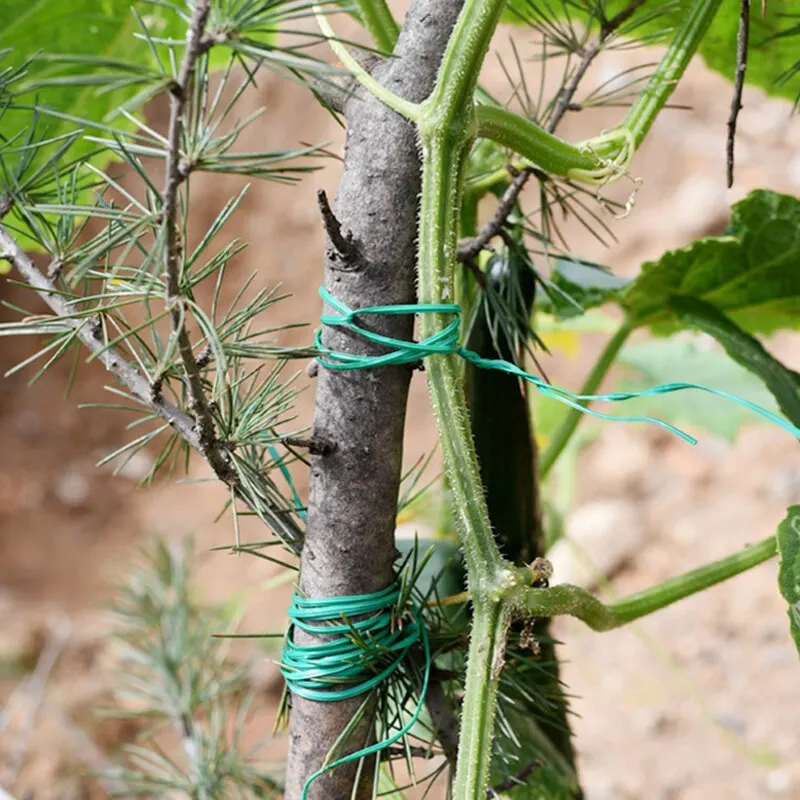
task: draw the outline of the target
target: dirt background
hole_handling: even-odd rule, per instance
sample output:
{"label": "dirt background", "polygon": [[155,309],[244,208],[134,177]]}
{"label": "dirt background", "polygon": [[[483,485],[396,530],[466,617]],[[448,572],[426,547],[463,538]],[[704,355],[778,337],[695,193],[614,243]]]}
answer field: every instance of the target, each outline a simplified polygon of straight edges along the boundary
{"label": "dirt background", "polygon": [[[102,400],[107,377],[93,365],[86,366],[70,398],[63,397],[68,365],[60,365],[29,389],[30,369],[0,382],[0,708],[8,712],[0,729],[0,784],[16,797],[61,800],[106,796],[82,770],[96,767],[135,732],[132,726],[98,721],[92,712],[107,698],[110,675],[105,605],[114,594],[117,577],[144,541],[156,533],[196,537],[200,552],[232,540],[229,519],[213,524],[224,495],[212,482],[136,489],[148,466],[146,455],[134,460],[119,477],[93,465],[126,438],[123,419],[111,412],[78,409],[79,403]],[[775,562],[618,632],[597,635],[568,620],[558,622],[566,682],[574,696],[575,726],[581,771],[589,800],[667,800],[800,798],[800,671],[775,583]],[[772,533],[789,503],[800,501],[800,465],[796,443],[782,432],[756,425],[747,427],[732,445],[705,434],[695,449],[651,430],[609,425],[580,455],[575,500],[567,528],[603,561],[604,553],[616,554],[603,568],[612,576],[610,593],[623,595]],[[675,102],[692,108],[665,112],[634,162],[633,173],[644,180],[633,215],[612,225],[620,242],[605,248],[579,228],[571,231],[574,251],[609,265],[619,274],[634,275],[642,261],[724,227],[729,204],[758,186],[800,195],[800,122],[789,120],[789,105],[747,90],[740,125],[735,189],[724,189],[724,139],[731,87],[695,64],[676,94]],[[273,309],[271,324],[316,318],[323,238],[313,195],[320,186],[334,193],[340,163],[333,159],[295,188],[254,183],[229,229],[251,245],[235,266],[238,279],[257,270],[259,286],[279,284],[294,296]],[[268,108],[263,122],[242,144],[251,150],[327,141],[335,152],[341,151],[342,131],[299,87],[268,77],[245,103]],[[253,587],[243,630],[280,630],[290,587],[260,593],[257,588],[272,572],[262,562],[216,554],[202,558],[198,582],[208,600],[222,600],[244,587]],[[415,378],[409,405],[406,457],[409,465],[430,448],[434,435],[423,378]],[[241,182],[217,177],[194,182],[195,232],[206,226]],[[575,388],[603,340],[590,337],[576,361],[559,356],[543,361],[550,377]],[[575,141],[615,124],[623,111],[614,108],[568,116],[561,134]],[[276,667],[253,648],[244,648],[264,703],[274,705],[279,687]],[[20,682],[55,642],[60,655],[39,692],[20,691]],[[601,60],[584,92],[645,55],[618,52]],[[0,369],[8,369],[32,352],[32,342],[5,338],[0,349]],[[783,334],[771,344],[796,369],[800,367],[799,339]],[[490,57],[486,82],[503,93],[502,70]],[[3,281],[0,296],[9,302],[27,302],[25,293]],[[309,420],[313,389],[298,401],[298,427]],[[163,109],[156,103],[149,112],[154,125],[164,125]],[[310,342],[311,328],[287,336],[292,343]],[[283,740],[270,748],[279,759]]]}

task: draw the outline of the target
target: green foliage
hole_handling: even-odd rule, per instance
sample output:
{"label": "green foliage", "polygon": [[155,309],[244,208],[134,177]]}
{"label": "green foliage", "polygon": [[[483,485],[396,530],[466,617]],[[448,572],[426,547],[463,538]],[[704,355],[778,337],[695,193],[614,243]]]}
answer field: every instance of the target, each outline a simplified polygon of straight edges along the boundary
{"label": "green foliage", "polygon": [[[303,542],[304,509],[272,480],[297,454],[277,432],[290,422],[294,388],[282,375],[283,362],[293,354],[276,346],[262,318],[280,297],[269,291],[250,294],[247,278],[229,293],[227,267],[243,246],[235,242],[217,248],[215,241],[243,197],[228,200],[194,249],[188,246],[188,175],[202,171],[293,181],[306,167],[285,161],[314,152],[236,153],[235,140],[254,117],[235,123],[229,115],[261,64],[296,77],[329,69],[304,54],[314,35],[285,50],[274,36],[280,25],[311,13],[307,0],[216,0],[181,92],[174,91],[172,136],[137,126],[134,111],[179,79],[192,3],[131,1],[99,0],[42,0],[29,6],[10,0],[13,20],[0,42],[18,48],[0,82],[12,85],[3,117],[0,163],[12,206],[0,225],[4,245],[34,240],[51,257],[49,270],[20,270],[51,308],[0,327],[0,334],[44,335],[39,376],[57,359],[86,345],[122,382],[115,407],[134,413],[135,438],[110,456],[120,462],[159,442],[154,471],[183,465],[192,446],[201,452],[228,488],[236,533],[239,513],[255,513],[297,554]],[[762,378],[794,419],[798,419],[797,376],[776,363],[750,334],[796,324],[800,293],[800,200],[758,191],[736,206],[730,232],[665,255],[631,284],[570,255],[557,263],[538,308],[565,319],[607,302],[622,303],[631,325],[672,332],[691,325],[711,332],[746,369],[679,338],[625,348],[621,360],[655,382],[704,381],[770,408],[771,396],[753,376]],[[144,745],[129,750],[126,769],[116,774],[131,794],[168,790],[199,798],[268,795],[278,787],[248,761],[241,748],[243,676],[229,666],[211,633],[228,623],[226,616],[202,606],[188,589],[187,553],[160,541],[125,592],[118,610],[128,680],[118,696],[126,714],[171,726],[183,753],[176,761]],[[424,609],[442,691],[459,698],[466,684],[461,759],[471,767],[470,797],[483,797],[486,780],[471,764],[490,759],[482,745],[495,720],[487,683],[498,683],[497,726],[490,778],[516,798],[573,797],[578,790],[554,643],[547,636],[547,618],[557,606],[538,606],[537,618],[494,629],[499,639],[511,634],[504,660],[486,664],[485,640],[474,637],[468,666],[465,645],[469,618],[478,630],[480,605],[427,603],[462,588],[463,575],[452,540],[437,540],[422,559],[416,540],[401,566],[402,593]],[[536,529],[535,464],[526,405],[516,377],[466,367],[482,482],[464,458],[451,472],[463,503],[458,518],[479,517],[484,486],[491,524],[468,528],[462,542],[473,542],[471,570],[506,603],[498,577],[542,552]],[[516,204],[499,233],[505,241],[484,264],[468,345],[485,357],[514,360],[537,339],[530,322],[536,275],[521,231],[549,255],[560,251],[557,211],[606,232],[592,192],[538,174],[540,209],[527,217]],[[425,174],[451,180],[422,195],[421,286],[441,267],[435,286],[445,286],[454,232],[426,222],[448,220],[459,191],[457,169],[442,177],[427,147]],[[423,661],[413,652],[396,681],[379,685],[349,726],[374,713],[375,741],[395,730],[419,696]],[[581,57],[589,40],[573,24],[589,1],[518,2],[561,54]],[[687,395],[660,396],[652,413],[733,436],[746,412]],[[473,236],[481,190],[510,186],[505,151],[487,144],[475,147],[470,185]],[[399,796],[391,762],[431,757],[441,754],[430,715],[384,756],[390,761],[375,783]],[[468,457],[473,440],[460,404],[460,374],[437,389],[443,437]],[[684,2],[642,8],[615,33],[654,42],[688,7]],[[786,39],[772,38],[767,61],[756,50],[769,31],[755,23],[750,78],[775,90],[775,76],[791,67]],[[712,66],[730,72],[737,4],[725,5],[702,49]],[[781,581],[798,635],[798,544],[794,523],[784,547]],[[475,70],[442,70],[441,85],[458,82],[469,105],[481,57],[473,51]],[[131,181],[124,186],[93,165],[113,157],[123,161]],[[172,167],[171,186],[162,192],[147,170],[158,160]],[[285,564],[261,552],[275,542],[239,543],[233,549]],[[633,94],[642,73],[619,91],[593,103],[619,102]],[[44,41],[50,54],[30,61],[25,75],[12,73]],[[401,509],[418,499],[419,472],[399,502]],[[510,559],[490,564],[495,532]],[[536,107],[522,77],[516,96],[527,110]],[[563,84],[542,119],[556,120]],[[454,60],[475,47],[476,37],[464,37]],[[463,676],[483,675],[482,695]],[[604,6],[607,17],[624,6],[615,1]],[[449,120],[455,130],[469,115],[460,113]],[[219,82],[208,82],[211,71],[224,66]],[[777,90],[795,92],[793,77]],[[31,111],[34,94],[47,108]],[[448,768],[441,759],[430,780]],[[626,46],[614,36],[602,45]]]}
{"label": "green foliage", "polygon": [[[703,347],[695,337],[676,336],[666,340],[654,340],[625,346],[620,352],[619,363],[634,370],[636,375],[624,378],[620,386],[623,390],[678,381],[696,382],[711,386],[755,403],[771,411],[778,411],[772,396],[750,372],[725,357],[719,349]],[[625,406],[626,412],[649,414],[677,425],[689,425],[692,429],[706,431],[730,441],[734,440],[742,425],[759,419],[743,407],[714,396],[704,396],[699,400],[696,392],[678,392],[670,394],[629,400]]]}
{"label": "green foliage", "polygon": [[[792,29],[791,22],[798,9],[795,0],[770,0],[765,4],[766,14],[762,20],[762,3],[752,2],[750,6],[750,47],[746,83],[762,88],[770,94],[795,101],[800,95],[800,72],[798,68],[798,32]],[[609,19],[630,5],[630,0],[549,0],[543,3],[538,0],[509,0],[505,21],[528,25],[532,23],[562,43],[562,52],[578,52],[577,46],[570,47],[570,42],[580,43],[580,38],[567,35],[572,21],[579,20],[590,25],[591,29],[598,30],[601,18]],[[710,68],[732,80],[736,70],[736,54],[740,9],[740,2],[724,2],[721,7],[699,49],[700,54]],[[669,34],[693,5],[693,0],[667,0],[654,8],[645,3],[620,30],[620,34],[647,43],[659,43],[669,38]],[[552,34],[558,30],[558,38]]]}
{"label": "green foliage", "polygon": [[[165,796],[170,792],[199,799],[279,797],[281,786],[253,762],[254,751],[242,741],[249,703],[246,674],[226,661],[227,649],[222,641],[211,637],[232,622],[228,613],[200,602],[193,584],[192,541],[173,542],[158,538],[145,552],[142,561],[134,567],[114,608],[116,622],[114,637],[121,650],[118,679],[115,688],[116,707],[108,710],[110,716],[138,720],[141,732],[135,744],[123,748],[124,765],[104,775],[119,788],[115,796]],[[172,730],[172,746],[166,745],[163,734],[165,722]]]}
{"label": "green foliage", "polygon": [[686,295],[702,299],[729,315],[734,322],[749,332],[769,333],[780,328],[796,327],[800,318],[800,271],[796,268],[800,255],[800,199],[758,189],[733,207],[731,223],[726,235],[701,239],[684,248],[665,253],[658,261],[645,263],[639,276],[622,295],[621,302],[635,326],[652,326],[656,332],[667,333],[678,329],[681,325],[670,305],[673,295]]}
{"label": "green foliage", "polygon": [[777,529],[777,537],[780,562],[778,581],[781,593],[789,605],[788,613],[790,624],[790,632],[800,655],[800,506],[795,505],[790,507],[787,512],[787,516]]}
{"label": "green foliage", "polygon": [[[4,0],[4,16],[10,23],[0,29],[0,47],[13,48],[10,57],[12,64],[27,63],[25,79],[16,86],[17,102],[21,104],[36,102],[57,112],[97,124],[108,121],[133,101],[139,106],[163,89],[166,83],[153,62],[153,54],[136,35],[183,40],[187,26],[181,16],[165,6],[143,0],[42,0],[33,3],[28,0]],[[4,130],[10,134],[29,126],[30,117],[23,108],[8,114],[4,120]],[[75,122],[50,117],[47,135],[58,135],[75,129]],[[77,144],[84,154],[94,149],[89,141]]]}
{"label": "green foliage", "polygon": [[613,275],[600,265],[558,258],[546,283],[547,292],[542,292],[537,300],[537,308],[559,319],[566,319],[582,315],[587,310],[613,301],[617,301],[625,287],[630,283],[629,279]]}
{"label": "green foliage", "polygon": [[[14,85],[14,102],[4,115],[4,132],[9,136],[30,129],[30,108],[35,105],[47,122],[41,126],[48,138],[62,136],[81,128],[88,133],[114,136],[137,128],[136,114],[146,102],[166,91],[176,78],[193,4],[187,0],[175,3],[152,0],[43,0],[33,3],[23,0],[5,0],[4,9],[12,23],[0,30],[0,50],[8,48],[11,65],[25,65],[25,76]],[[302,80],[310,73],[336,71],[304,51],[318,39],[312,31],[301,35],[288,47],[276,42],[280,28],[312,14],[312,4],[306,0],[271,0],[263,4],[245,0],[213,0],[201,47],[209,71],[229,69],[234,62],[244,66],[248,84],[262,65]],[[70,155],[86,157],[99,149],[90,137],[76,139]],[[103,150],[93,162],[101,166],[113,151]]]}
{"label": "green foliage", "polygon": [[715,307],[695,298],[678,296],[672,299],[671,307],[683,324],[688,327],[695,327],[714,337],[725,349],[730,358],[759,377],[775,398],[785,416],[796,425],[800,425],[800,374],[787,368],[771,355],[756,338],[746,333]]}
{"label": "green foliage", "polygon": [[[180,344],[184,323],[190,321],[193,339],[189,343],[199,383],[207,394],[216,438],[217,463],[238,476],[231,497],[242,501],[297,551],[303,535],[293,502],[283,496],[269,475],[278,465],[270,447],[280,439],[275,427],[289,422],[295,391],[282,371],[289,350],[274,345],[276,331],[264,323],[270,308],[282,298],[273,290],[250,291],[255,275],[239,279],[235,292],[222,295],[228,265],[244,246],[236,239],[218,247],[217,240],[246,193],[228,199],[193,248],[179,247],[173,285],[166,271],[168,243],[162,211],[166,200],[144,165],[171,160],[181,169],[173,192],[179,197],[172,226],[186,229],[188,209],[186,180],[192,172],[228,173],[291,182],[310,167],[286,161],[311,151],[237,152],[238,137],[259,115],[232,122],[235,105],[254,77],[227,69],[209,89],[211,62],[199,56],[180,119],[180,133],[174,153],[163,136],[147,127],[136,133],[106,126],[107,139],[92,139],[93,159],[88,159],[78,130],[55,144],[39,131],[42,115],[0,103],[0,126],[5,130],[6,114],[27,113],[25,138],[0,139],[0,173],[11,207],[2,224],[21,241],[48,253],[50,268],[33,280],[50,285],[51,314],[32,314],[17,308],[25,319],[0,325],[0,335],[46,335],[46,344],[20,367],[41,359],[34,381],[59,358],[74,357],[76,366],[89,328],[91,357],[123,365],[129,380],[109,407],[136,413],[134,438],[105,458],[120,469],[139,451],[159,445],[148,481],[160,470],[170,474],[186,465],[189,454],[185,423],[197,425],[185,375],[187,356]],[[124,187],[112,176],[85,162],[116,157],[124,161],[130,176]],[[181,37],[168,61],[173,69],[185,50]],[[181,296],[179,317],[170,314],[170,291]],[[160,323],[171,317],[171,331],[166,335]],[[95,235],[86,235],[88,222],[95,223]],[[267,367],[263,360],[276,357],[280,363]],[[134,306],[145,322],[130,316]],[[133,392],[131,380],[145,389]],[[131,190],[139,183],[138,198]],[[196,295],[210,298],[202,304]]]}

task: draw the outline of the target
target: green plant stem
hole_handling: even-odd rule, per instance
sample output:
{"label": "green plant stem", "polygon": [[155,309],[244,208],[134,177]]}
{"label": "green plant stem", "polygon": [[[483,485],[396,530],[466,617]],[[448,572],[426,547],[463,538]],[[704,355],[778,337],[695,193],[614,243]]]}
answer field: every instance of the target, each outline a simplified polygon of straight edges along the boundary
{"label": "green plant stem", "polygon": [[[466,560],[473,615],[454,793],[458,800],[483,800],[488,780],[497,691],[511,606],[534,613],[549,605],[541,617],[570,612],[611,628],[623,622],[625,616],[698,590],[681,585],[657,587],[654,601],[644,594],[634,598],[634,606],[607,607],[578,587],[556,587],[550,591],[524,588],[524,575],[502,559],[494,539],[482,487],[461,377],[455,355],[426,358],[428,384],[443,451],[454,516]],[[554,137],[544,139],[535,127],[519,122],[505,112],[477,111],[474,99],[478,74],[503,8],[504,0],[466,0],[444,53],[437,83],[429,98],[412,112],[392,106],[416,121],[423,151],[421,204],[418,245],[420,304],[453,302],[459,219],[467,154],[479,127],[479,113],[484,120],[484,133],[491,120],[500,135],[511,135],[520,146],[526,141],[536,143],[524,154],[556,164],[563,172],[568,156],[575,156],[578,163],[569,166],[593,178],[600,149],[621,145],[629,159],[631,137],[601,136],[596,147],[571,150]],[[606,350],[589,379],[599,384],[630,331],[623,325]],[[421,336],[426,339],[442,331],[450,320],[443,315],[424,314],[420,321]],[[564,444],[552,452],[557,456],[577,426],[577,417],[564,432]]]}
{"label": "green plant stem", "polygon": [[355,4],[358,10],[360,18],[379,49],[385,53],[391,53],[397,40],[400,29],[392,14],[385,0],[355,0]]}
{"label": "green plant stem", "polygon": [[[460,800],[484,800],[488,780],[497,693],[511,607],[499,598],[507,576],[513,576],[513,568],[503,562],[493,536],[482,486],[459,366],[454,355],[426,358],[428,384],[443,451],[454,517],[464,551],[474,610],[467,667],[465,699],[462,714],[454,794]],[[422,104],[418,120],[423,156],[419,238],[419,299],[421,303],[453,302],[454,296],[460,207],[467,156],[477,128],[474,99],[478,73],[504,4],[502,0],[466,0],[447,46],[436,86],[429,99]],[[421,335],[426,338],[442,330],[450,321],[443,315],[424,314],[420,321]]]}
{"label": "green plant stem", "polygon": [[[592,394],[596,392],[608,372],[620,350],[634,329],[626,320],[620,327],[605,347],[580,390],[580,394]],[[540,475],[542,479],[546,477],[567,445],[584,415],[579,409],[569,408],[566,412],[564,419],[556,431],[552,440],[542,455],[540,462]],[[587,408],[590,401],[584,401],[579,404]]]}
{"label": "green plant stem", "polygon": [[424,127],[431,122],[435,125],[442,121],[446,127],[455,128],[461,126],[459,120],[474,113],[474,97],[479,73],[493,34],[499,22],[506,0],[466,0],[452,33],[441,64],[439,79],[430,97],[424,104],[428,113],[428,120],[420,120],[420,131],[424,136]]}
{"label": "green plant stem", "polygon": [[[623,151],[625,143],[624,137],[606,134],[578,145],[570,144],[551,134],[535,123],[509,110],[489,105],[482,105],[477,108],[478,136],[498,142],[524,157],[529,163],[555,175],[580,179],[579,173],[592,173],[598,168],[598,159],[616,159]],[[629,131],[634,150],[641,144],[669,98],[698,48],[723,0],[696,0],[676,31],[662,60],[647,85],[638,96],[618,131]],[[483,180],[480,185],[486,189],[497,182],[507,179],[507,171],[503,170]],[[616,173],[621,175],[626,164],[622,163]],[[632,152],[626,154],[629,161]]]}
{"label": "green plant stem", "polygon": [[[598,156],[611,155],[617,148],[611,146],[591,152],[587,149],[571,144],[548,132],[534,122],[504,108],[480,104],[477,109],[478,136],[494,141],[522,156],[531,164],[551,174],[566,178],[573,169],[592,170],[598,166]],[[508,170],[502,170],[501,174],[508,180]]]}
{"label": "green plant stem", "polygon": [[[466,556],[470,587],[491,590],[502,559],[493,537],[480,477],[462,383],[461,369],[456,355],[428,357],[426,367],[432,404],[439,431],[455,520]],[[423,167],[419,238],[419,301],[423,304],[452,302],[455,290],[455,259],[458,225],[458,199],[469,141],[463,136],[455,138],[442,135],[423,141]],[[423,339],[432,336],[445,328],[450,321],[447,315],[424,314],[420,319],[420,332]]]}
{"label": "green plant stem", "polygon": [[[500,585],[503,562],[493,536],[475,450],[463,387],[461,370],[455,355],[426,358],[428,383],[443,452],[453,514],[467,563],[468,582],[474,606],[459,743],[454,795],[461,800],[484,800],[488,779],[497,692],[505,633],[510,615],[510,606],[500,600]],[[457,244],[459,194],[469,141],[442,135],[423,142],[423,174],[419,239],[420,278],[419,291],[421,303],[445,302],[452,297],[455,285],[455,256]],[[443,329],[449,321],[444,315],[424,314],[420,321],[421,335],[426,338]]]}
{"label": "green plant stem", "polygon": [[473,616],[462,714],[456,777],[452,796],[461,800],[485,800],[492,753],[492,741],[499,680],[501,675],[508,631],[512,616],[512,606],[497,598],[493,600],[478,600],[473,602]]}
{"label": "green plant stem", "polygon": [[759,543],[725,558],[702,566],[609,605],[603,603],[583,588],[568,584],[558,585],[545,589],[516,586],[509,588],[508,593],[518,612],[540,617],[567,615],[577,617],[595,631],[607,631],[620,627],[746,571],[773,557],[777,551],[776,536],[770,536]]}
{"label": "green plant stem", "polygon": [[631,107],[623,124],[632,134],[637,148],[644,139],[675,88],[701,43],[714,17],[722,4],[722,0],[696,0],[675,32],[669,46],[656,71]]}

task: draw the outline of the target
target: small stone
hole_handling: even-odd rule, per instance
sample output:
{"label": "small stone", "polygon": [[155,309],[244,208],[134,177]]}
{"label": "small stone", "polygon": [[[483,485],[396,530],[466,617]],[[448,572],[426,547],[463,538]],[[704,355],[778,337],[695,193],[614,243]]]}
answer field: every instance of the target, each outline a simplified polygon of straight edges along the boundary
{"label": "small stone", "polygon": [[792,781],[791,777],[787,771],[782,769],[774,769],[769,772],[766,777],[766,785],[768,790],[771,794],[780,795],[786,794],[791,787]]}
{"label": "small stone", "polygon": [[554,583],[572,583],[587,587],[595,585],[599,577],[607,577],[615,571],[639,549],[645,535],[645,527],[635,504],[620,498],[587,503],[577,508],[566,520],[565,537],[557,542],[547,556],[553,567]]}
{"label": "small stone", "polygon": [[89,483],[85,476],[78,470],[70,469],[59,476],[54,487],[54,491],[57,498],[60,502],[67,506],[75,508],[84,505],[89,495]]}
{"label": "small stone", "polygon": [[122,477],[132,481],[138,482],[144,480],[150,473],[153,467],[154,463],[153,459],[147,454],[141,451],[136,453],[128,459],[126,463],[118,469],[117,474]]}
{"label": "small stone", "polygon": [[717,711],[714,715],[714,718],[719,725],[734,734],[742,736],[746,733],[747,723],[743,717],[727,709]]}

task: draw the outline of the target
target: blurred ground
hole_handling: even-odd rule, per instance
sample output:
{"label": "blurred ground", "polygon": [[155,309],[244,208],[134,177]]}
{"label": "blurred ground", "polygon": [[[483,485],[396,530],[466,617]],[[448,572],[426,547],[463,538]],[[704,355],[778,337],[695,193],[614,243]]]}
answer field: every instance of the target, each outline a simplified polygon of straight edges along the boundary
{"label": "blurred ground", "polygon": [[[114,594],[114,580],[142,542],[153,533],[196,536],[200,550],[231,540],[228,520],[212,525],[224,497],[212,482],[136,490],[147,464],[139,458],[119,477],[92,465],[126,438],[122,419],[110,412],[77,409],[78,403],[101,400],[106,377],[93,365],[84,368],[69,400],[62,398],[69,365],[62,365],[28,389],[29,370],[0,383],[0,709],[12,697],[11,717],[0,726],[0,783],[20,798],[63,800],[106,796],[81,770],[96,766],[133,732],[130,726],[97,722],[91,713],[107,695],[109,669],[103,604]],[[800,798],[800,673],[776,587],[774,562],[618,633],[593,634],[572,621],[558,622],[567,683],[575,697],[577,743],[588,800],[667,800]],[[575,508],[568,523],[614,545],[620,554],[613,570],[613,593],[626,593],[757,540],[773,531],[788,503],[800,501],[800,465],[796,443],[782,433],[759,426],[746,429],[734,446],[706,436],[696,449],[650,431],[609,426],[580,456]],[[621,243],[605,248],[579,228],[571,232],[574,251],[632,275],[642,261],[724,227],[728,205],[757,186],[800,194],[800,121],[789,122],[789,106],[748,90],[740,123],[735,190],[724,189],[724,138],[731,91],[724,81],[695,66],[674,98],[693,110],[665,112],[632,168],[644,180],[633,215],[613,225]],[[256,183],[234,218],[231,233],[251,243],[237,267],[242,278],[256,269],[260,285],[280,284],[295,297],[274,309],[272,324],[316,317],[322,236],[313,195],[320,186],[334,192],[339,163],[332,161],[296,188]],[[324,140],[341,149],[341,129],[297,87],[269,79],[248,102],[268,105],[264,125],[245,144],[252,150]],[[271,575],[261,562],[215,554],[203,560],[200,584],[210,600],[220,600]],[[409,409],[407,463],[430,448],[434,432],[422,378],[415,378]],[[280,630],[288,587],[265,594],[254,591],[243,630]],[[209,222],[240,184],[216,177],[195,182],[196,232]],[[613,124],[623,112],[614,108],[570,116],[561,132],[576,141]],[[601,342],[592,340],[578,360],[545,359],[549,376],[575,388]],[[21,677],[37,664],[48,645],[61,653],[41,690],[32,699],[17,691]],[[32,342],[3,338],[0,365],[4,371],[32,352]],[[267,703],[275,703],[278,672],[261,658],[255,671]],[[593,76],[595,86],[641,55],[621,53],[606,57]],[[795,369],[800,368],[798,337],[783,335],[773,344]],[[10,303],[29,304],[25,292],[4,282],[0,292]],[[491,60],[486,69],[489,85],[503,87],[500,68]],[[297,405],[301,423],[308,420],[312,394],[306,391]],[[311,329],[292,332],[292,343],[310,341]],[[24,728],[38,709],[31,731]]]}

